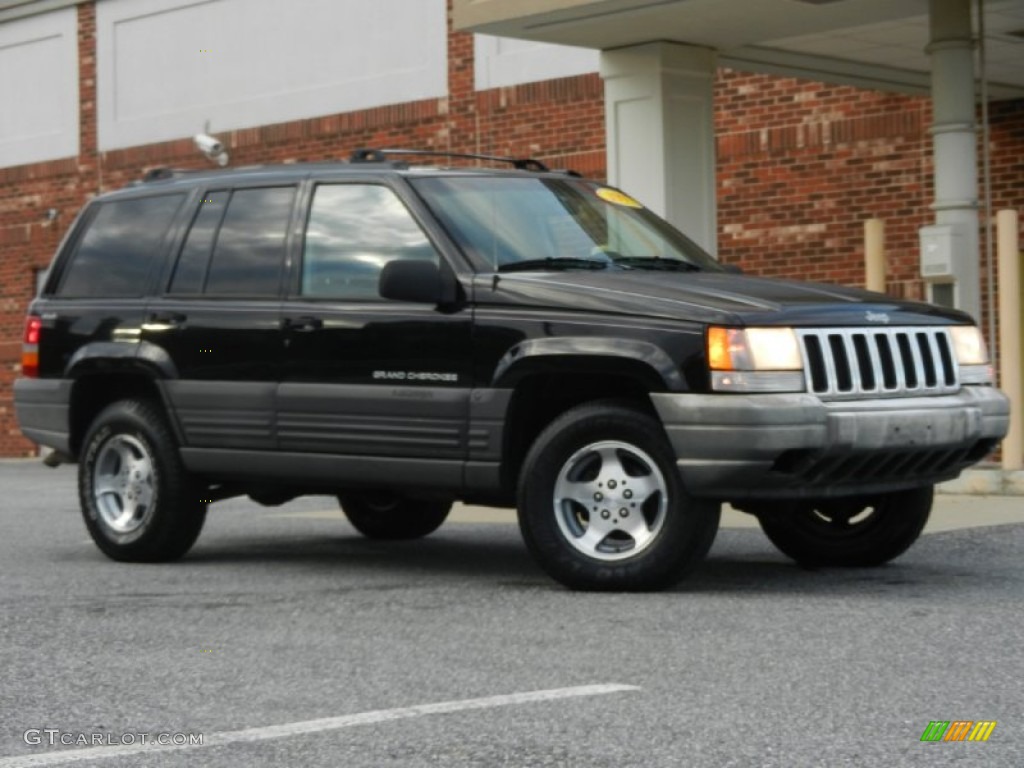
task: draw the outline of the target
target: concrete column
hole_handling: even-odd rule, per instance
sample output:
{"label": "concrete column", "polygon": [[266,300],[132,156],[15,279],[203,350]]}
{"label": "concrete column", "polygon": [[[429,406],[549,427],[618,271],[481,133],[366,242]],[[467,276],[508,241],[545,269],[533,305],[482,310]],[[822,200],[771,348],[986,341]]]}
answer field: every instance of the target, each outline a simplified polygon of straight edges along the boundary
{"label": "concrete column", "polygon": [[609,180],[670,221],[713,255],[716,251],[717,237],[713,94],[716,54],[712,49],[660,42],[601,52],[600,70],[605,84],[605,108]]}
{"label": "concrete column", "polygon": [[930,26],[930,42],[926,50],[931,56],[931,88],[934,120],[931,130],[933,142],[935,200],[933,204],[936,225],[949,225],[957,251],[953,255],[952,270],[956,285],[955,298],[957,307],[967,311],[980,323],[981,317],[979,251],[978,186],[971,0],[929,0]]}
{"label": "concrete column", "polygon": [[865,255],[865,286],[868,290],[882,293],[886,293],[886,278],[887,268],[885,254],[885,222],[881,219],[874,218],[865,220],[864,225]]}
{"label": "concrete column", "polygon": [[1010,399],[1010,430],[1002,446],[1002,467],[1007,470],[1024,470],[1024,386],[1024,374],[1022,370],[1024,351],[1022,340],[1024,317],[1020,303],[1022,294],[1021,261],[1018,214],[1016,210],[1000,210],[997,215],[999,285],[1000,368],[999,385]]}

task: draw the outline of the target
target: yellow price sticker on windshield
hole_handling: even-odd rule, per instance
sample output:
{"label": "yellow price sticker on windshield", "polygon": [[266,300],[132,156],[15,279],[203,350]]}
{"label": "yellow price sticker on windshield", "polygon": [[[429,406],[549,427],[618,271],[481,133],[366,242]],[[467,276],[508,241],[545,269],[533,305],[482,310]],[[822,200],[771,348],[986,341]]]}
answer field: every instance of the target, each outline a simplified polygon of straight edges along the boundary
{"label": "yellow price sticker on windshield", "polygon": [[600,188],[596,190],[597,196],[607,202],[633,208],[643,208],[642,204],[633,198],[618,190],[610,188]]}

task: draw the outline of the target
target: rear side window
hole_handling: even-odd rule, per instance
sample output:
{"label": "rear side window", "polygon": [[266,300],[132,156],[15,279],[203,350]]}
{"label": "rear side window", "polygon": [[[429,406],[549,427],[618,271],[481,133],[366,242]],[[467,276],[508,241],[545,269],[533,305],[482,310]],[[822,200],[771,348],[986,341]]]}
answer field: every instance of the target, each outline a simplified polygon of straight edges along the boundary
{"label": "rear side window", "polygon": [[202,293],[209,262],[219,225],[223,217],[229,194],[225,191],[207,193],[202,200],[180,253],[171,282],[170,293]]}
{"label": "rear side window", "polygon": [[205,294],[273,295],[278,292],[285,251],[285,242],[295,194],[295,187],[274,187],[236,190],[232,193],[215,242],[206,280]]}
{"label": "rear side window", "polygon": [[185,196],[176,194],[101,203],[71,258],[58,290],[58,295],[76,297],[121,297],[140,296],[145,293],[152,264],[158,256],[165,236]]}

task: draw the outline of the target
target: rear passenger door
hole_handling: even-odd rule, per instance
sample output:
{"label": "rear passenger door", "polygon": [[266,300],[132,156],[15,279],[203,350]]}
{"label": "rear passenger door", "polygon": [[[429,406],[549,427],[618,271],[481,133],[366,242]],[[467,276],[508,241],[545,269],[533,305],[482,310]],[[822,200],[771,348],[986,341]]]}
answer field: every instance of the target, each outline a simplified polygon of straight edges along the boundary
{"label": "rear passenger door", "polygon": [[280,311],[282,283],[297,194],[296,185],[271,185],[209,189],[202,195],[173,265],[164,281],[164,293],[150,302],[143,327],[144,338],[164,351],[176,371],[176,377],[165,382],[166,392],[188,446],[199,448],[272,449],[275,445],[273,425],[275,389],[281,373],[282,347]]}
{"label": "rear passenger door", "polygon": [[385,264],[396,259],[427,260],[441,264],[442,254],[414,211],[416,202],[380,179],[313,184],[305,232],[283,315],[286,350],[285,374],[278,395],[278,432],[281,450],[343,454],[350,456],[383,456],[435,462],[432,481],[445,482],[446,469],[461,480],[461,462],[466,456],[468,398],[471,386],[470,313],[467,309],[385,300],[378,293],[378,279]]}

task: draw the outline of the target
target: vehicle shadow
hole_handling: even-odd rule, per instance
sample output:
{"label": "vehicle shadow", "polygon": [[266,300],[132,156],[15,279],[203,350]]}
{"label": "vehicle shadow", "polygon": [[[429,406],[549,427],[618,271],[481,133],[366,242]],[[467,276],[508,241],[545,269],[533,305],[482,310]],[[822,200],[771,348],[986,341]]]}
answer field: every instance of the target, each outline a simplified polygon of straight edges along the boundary
{"label": "vehicle shadow", "polygon": [[[298,567],[361,579],[370,574],[414,581],[419,586],[441,586],[455,580],[468,585],[565,592],[536,565],[512,526],[487,526],[488,531],[440,532],[422,540],[402,542],[371,541],[356,535],[326,536],[292,535],[286,538],[257,537],[225,539],[198,547],[177,567],[197,569],[258,566],[261,575],[272,569]],[[933,551],[919,556],[910,555],[878,568],[803,568],[774,551],[758,532],[723,532],[707,560],[669,593],[682,594],[721,593],[746,594],[767,593],[818,595],[833,597],[901,593],[920,597],[981,589],[992,577]]]}
{"label": "vehicle shadow", "polygon": [[370,540],[357,535],[293,535],[286,538],[258,537],[220,541],[196,547],[182,563],[198,567],[253,564],[262,566],[277,565],[321,566],[344,570],[416,571],[424,575],[431,571],[441,575],[542,575],[517,537],[507,536],[479,541],[437,533],[427,538],[410,541],[386,541]]}

